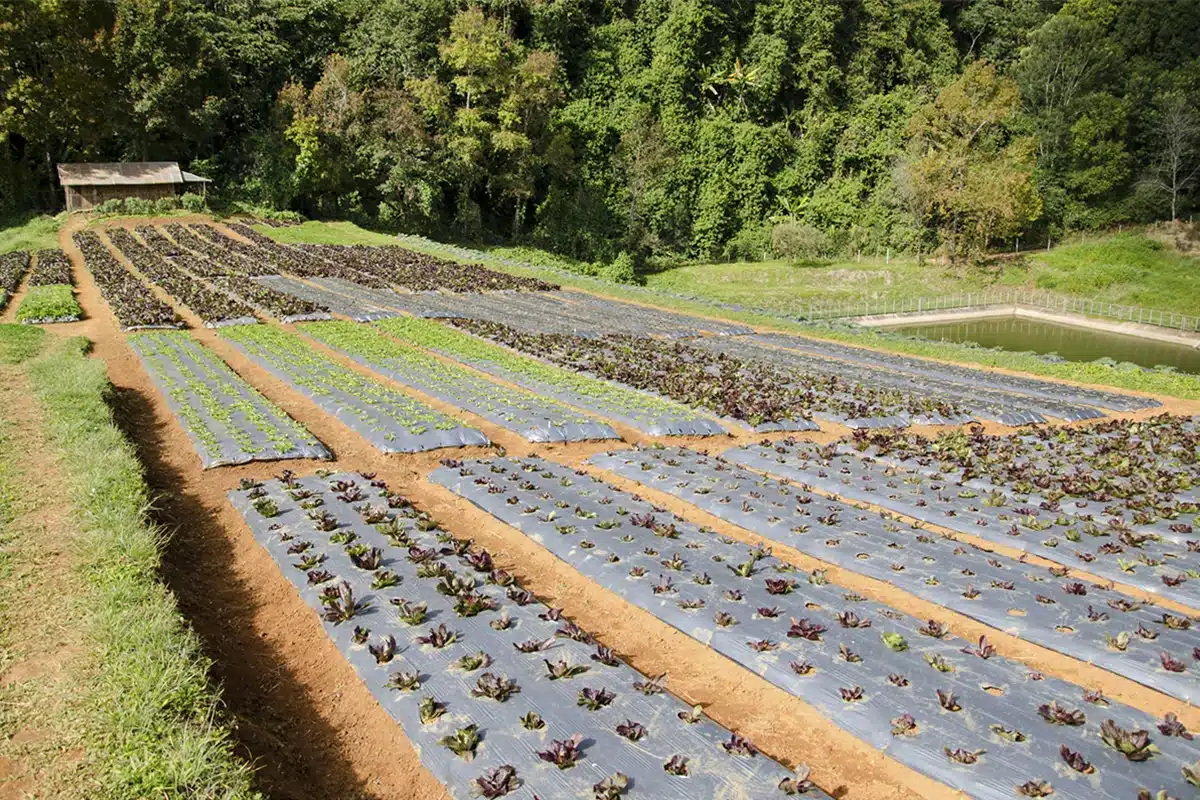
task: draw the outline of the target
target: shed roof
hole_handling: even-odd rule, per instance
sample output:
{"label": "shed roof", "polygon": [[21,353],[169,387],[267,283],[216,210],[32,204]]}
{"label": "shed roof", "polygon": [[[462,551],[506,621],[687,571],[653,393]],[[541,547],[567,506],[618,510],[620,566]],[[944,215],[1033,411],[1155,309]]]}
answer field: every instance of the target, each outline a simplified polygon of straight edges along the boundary
{"label": "shed roof", "polygon": [[211,179],[203,177],[187,171],[182,171],[182,177],[184,182],[191,183],[212,183]]}
{"label": "shed roof", "polygon": [[84,163],[58,164],[57,169],[61,184],[66,186],[179,184],[185,182],[177,162],[134,162],[132,163]]}

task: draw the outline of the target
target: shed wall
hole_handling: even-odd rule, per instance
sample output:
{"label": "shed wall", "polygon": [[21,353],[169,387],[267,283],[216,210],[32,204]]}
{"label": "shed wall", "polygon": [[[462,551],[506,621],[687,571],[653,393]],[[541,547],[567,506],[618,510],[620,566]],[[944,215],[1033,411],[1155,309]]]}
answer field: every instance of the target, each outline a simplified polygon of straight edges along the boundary
{"label": "shed wall", "polygon": [[107,200],[116,199],[135,198],[153,200],[174,196],[176,192],[175,184],[71,186],[65,186],[67,211],[86,211]]}

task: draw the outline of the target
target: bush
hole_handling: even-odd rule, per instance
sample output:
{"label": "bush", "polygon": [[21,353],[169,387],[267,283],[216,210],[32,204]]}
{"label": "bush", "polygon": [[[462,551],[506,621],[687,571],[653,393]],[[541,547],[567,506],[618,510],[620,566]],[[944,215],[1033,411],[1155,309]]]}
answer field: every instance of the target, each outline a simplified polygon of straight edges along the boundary
{"label": "bush", "polygon": [[611,262],[601,270],[600,276],[605,279],[620,283],[633,284],[638,282],[635,260],[628,252],[623,251]]}
{"label": "bush", "polygon": [[154,203],[154,208],[156,213],[163,214],[180,209],[180,200],[173,196],[158,199]]}
{"label": "bush", "polygon": [[771,248],[777,257],[794,260],[823,258],[829,251],[829,239],[822,231],[810,225],[790,221],[776,224],[771,232]]}
{"label": "bush", "polygon": [[772,250],[772,227],[768,224],[757,224],[744,227],[731,239],[727,242],[724,252],[725,259],[729,261],[760,261],[769,256]]}
{"label": "bush", "polygon": [[155,209],[155,201],[147,199],[137,198],[126,198],[124,202],[124,209],[126,214],[135,215],[150,215],[154,213]]}
{"label": "bush", "polygon": [[205,198],[200,195],[191,192],[187,192],[180,196],[179,203],[183,209],[194,212],[200,212],[205,210],[206,206]]}
{"label": "bush", "polygon": [[93,207],[94,212],[100,214],[119,214],[124,213],[125,207],[125,203],[124,199],[114,198],[102,202]]}

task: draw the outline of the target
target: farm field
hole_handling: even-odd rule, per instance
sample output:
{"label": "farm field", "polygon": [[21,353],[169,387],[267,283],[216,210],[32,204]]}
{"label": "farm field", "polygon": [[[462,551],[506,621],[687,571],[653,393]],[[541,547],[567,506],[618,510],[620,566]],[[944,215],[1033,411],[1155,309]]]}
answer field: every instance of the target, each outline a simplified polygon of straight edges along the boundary
{"label": "farm field", "polygon": [[[269,227],[180,216],[65,224],[57,250],[0,254],[0,281],[19,302],[0,331],[12,380],[50,380],[53,367],[25,352],[64,353],[101,379],[105,418],[142,470],[133,480],[152,502],[145,521],[171,535],[150,540],[151,577],[185,638],[193,711],[212,722],[200,757],[165,739],[129,741],[91,762],[93,794],[108,797],[306,797],[671,799],[736,798],[1184,800],[1200,790],[1200,402],[934,361],[598,293],[436,256],[373,237],[305,243]],[[35,781],[31,752],[0,744],[11,773]],[[73,313],[38,311],[42,286],[77,304]],[[62,499],[66,514],[86,515],[87,491]],[[146,687],[123,688],[132,705]]]}

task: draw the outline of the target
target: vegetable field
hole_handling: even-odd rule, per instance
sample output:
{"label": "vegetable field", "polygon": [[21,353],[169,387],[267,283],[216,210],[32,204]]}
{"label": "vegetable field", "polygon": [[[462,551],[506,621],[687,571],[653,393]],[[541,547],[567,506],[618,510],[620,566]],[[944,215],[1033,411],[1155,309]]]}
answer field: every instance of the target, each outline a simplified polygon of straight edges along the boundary
{"label": "vegetable field", "polygon": [[25,294],[16,315],[18,321],[30,324],[41,324],[76,321],[81,317],[82,311],[74,295],[71,262],[61,250],[44,249],[35,253],[35,264],[30,272]]}
{"label": "vegetable field", "polygon": [[178,561],[167,571],[216,662],[268,795],[294,795],[293,765],[331,797],[356,791],[328,754],[398,794],[419,783],[422,797],[617,800],[737,798],[1183,800],[1200,791],[1200,404],[947,365],[596,296],[392,246],[280,244],[250,225],[188,219],[76,230],[74,251],[0,255],[0,283],[25,295],[17,319],[51,302],[75,301],[124,389],[139,398],[127,424],[144,440],[148,473],[168,504]]}

